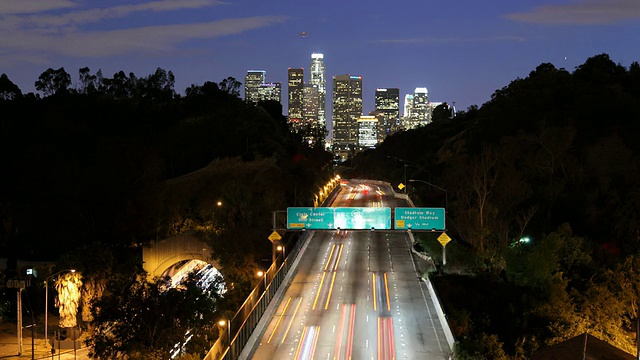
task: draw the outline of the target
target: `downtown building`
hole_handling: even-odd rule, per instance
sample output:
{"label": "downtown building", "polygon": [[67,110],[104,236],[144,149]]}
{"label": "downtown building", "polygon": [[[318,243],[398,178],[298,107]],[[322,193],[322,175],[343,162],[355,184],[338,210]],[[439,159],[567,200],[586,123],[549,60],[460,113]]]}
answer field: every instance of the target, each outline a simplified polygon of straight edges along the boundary
{"label": "downtown building", "polygon": [[326,127],[318,122],[319,114],[319,92],[316,85],[309,84],[305,84],[304,87],[303,112],[303,122],[305,127],[308,131],[303,135],[303,139],[308,146],[313,147],[318,142],[322,144],[324,143],[324,139],[326,135]]}
{"label": "downtown building", "polygon": [[414,128],[427,125],[430,121],[429,100],[427,87],[419,87],[414,90],[411,114],[410,121],[411,127],[409,128]]}
{"label": "downtown building", "polygon": [[281,82],[275,82],[273,83],[265,83],[260,85],[257,90],[258,92],[258,101],[269,101],[269,100],[278,102],[282,104],[281,88]]}
{"label": "downtown building", "polygon": [[273,83],[266,83],[266,71],[262,70],[248,70],[245,79],[245,84],[244,88],[245,92],[245,102],[256,105],[258,102],[263,101],[272,100],[281,103],[281,83],[277,82]]}
{"label": "downtown building", "polygon": [[317,86],[318,94],[318,108],[317,127],[326,128],[326,71],[323,54],[319,53],[312,53],[311,59],[309,84]]}
{"label": "downtown building", "polygon": [[301,68],[288,68],[288,120],[291,131],[298,133],[304,126],[303,108],[304,102],[304,70]]}
{"label": "downtown building", "polygon": [[362,115],[358,118],[357,123],[358,139],[357,143],[358,145],[358,150],[363,150],[375,147],[379,142],[379,136],[378,132],[380,127],[378,117],[369,115],[369,116]]}
{"label": "downtown building", "polygon": [[378,136],[381,141],[387,136],[398,131],[400,123],[400,97],[398,88],[378,88],[375,92],[375,116],[377,116],[379,120],[379,132]]}
{"label": "downtown building", "polygon": [[404,115],[402,120],[403,126],[405,130],[417,128],[418,127],[427,125],[430,121],[431,117],[431,107],[429,102],[428,91],[426,87],[417,87],[413,94],[405,94],[404,111]]}
{"label": "downtown building", "polygon": [[333,107],[332,118],[332,144],[334,154],[342,160],[346,160],[351,154],[357,150],[358,127],[357,122],[362,114],[363,105],[362,100],[362,76],[352,75],[338,75],[333,77],[332,100]]}
{"label": "downtown building", "polygon": [[245,98],[245,102],[255,104],[257,104],[259,100],[259,93],[258,88],[266,82],[266,71],[262,70],[248,70],[245,79],[244,90]]}

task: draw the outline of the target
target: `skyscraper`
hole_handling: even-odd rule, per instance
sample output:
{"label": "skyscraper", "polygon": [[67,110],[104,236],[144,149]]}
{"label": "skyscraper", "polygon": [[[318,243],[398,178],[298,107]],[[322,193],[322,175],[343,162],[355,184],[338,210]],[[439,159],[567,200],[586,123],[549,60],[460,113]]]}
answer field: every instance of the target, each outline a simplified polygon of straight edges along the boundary
{"label": "skyscraper", "polygon": [[297,132],[303,125],[304,78],[304,70],[301,68],[288,68],[288,109],[289,123],[292,129]]}
{"label": "skyscraper", "polygon": [[311,125],[314,129],[319,127],[318,121],[319,111],[319,99],[318,101],[319,94],[318,89],[316,85],[308,84],[304,84],[303,109],[303,117],[305,125]]}
{"label": "skyscraper", "polygon": [[406,94],[404,100],[404,110],[403,115],[402,122],[404,129],[410,129],[411,127],[411,121],[410,123],[413,104],[413,94]]}
{"label": "skyscraper", "polygon": [[319,53],[313,53],[311,56],[312,60],[310,68],[310,78],[309,83],[312,85],[316,85],[318,89],[318,125],[323,127],[326,126],[326,88],[325,65],[323,61],[323,54]]}
{"label": "skyscraper", "polygon": [[265,83],[266,77],[266,71],[262,70],[248,70],[245,79],[245,84],[244,88],[245,92],[245,102],[250,103],[257,104],[258,100],[259,100],[258,89],[261,85]]}
{"label": "skyscraper", "polygon": [[378,131],[379,127],[378,122],[378,118],[375,116],[363,116],[365,115],[359,117],[357,121],[358,141],[358,147],[361,149],[374,148],[378,142]]}
{"label": "skyscraper", "polygon": [[420,126],[424,126],[430,122],[429,111],[428,91],[426,87],[417,87],[414,92],[411,117],[411,127],[414,128]]}
{"label": "skyscraper", "polygon": [[274,83],[269,83],[261,84],[257,89],[257,99],[256,103],[259,101],[263,101],[272,100],[277,102],[282,103],[281,96],[281,82],[276,82]]}
{"label": "skyscraper", "polygon": [[380,130],[382,130],[383,134],[379,134],[382,138],[398,130],[399,122],[399,88],[377,88],[375,94],[375,111],[385,114],[382,117],[382,122],[380,125]]}
{"label": "skyscraper", "polygon": [[349,150],[354,150],[357,143],[357,121],[362,114],[362,76],[348,75],[338,75],[333,77],[332,101],[333,107],[332,119],[334,152],[345,158],[348,154]]}
{"label": "skyscraper", "polygon": [[304,141],[310,146],[314,146],[317,142],[324,144],[326,132],[326,127],[319,125],[318,120],[319,101],[318,100],[318,89],[316,85],[306,84],[304,86],[303,117],[304,128],[309,130],[303,135]]}

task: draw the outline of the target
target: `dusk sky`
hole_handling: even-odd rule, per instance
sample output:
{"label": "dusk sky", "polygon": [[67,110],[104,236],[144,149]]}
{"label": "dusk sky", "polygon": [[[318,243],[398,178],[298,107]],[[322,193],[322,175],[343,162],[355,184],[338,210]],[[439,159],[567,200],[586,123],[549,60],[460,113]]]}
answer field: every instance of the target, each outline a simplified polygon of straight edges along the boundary
{"label": "dusk sky", "polygon": [[627,67],[634,61],[640,61],[640,0],[519,0],[399,1],[379,0],[365,1],[245,0],[241,1],[189,0],[137,1],[39,0],[0,0],[0,70],[24,92],[35,92],[34,83],[47,68],[63,68],[77,81],[79,68],[88,66],[93,74],[100,68],[106,78],[121,70],[139,77],[149,76],[158,67],[173,71],[176,78],[175,90],[182,94],[189,85],[221,80],[231,75],[243,83],[246,70],[267,70],[267,82],[283,82],[283,104],[286,109],[287,67],[304,67],[307,82],[312,52],[324,53],[329,96],[332,75],[349,74],[363,76],[365,114],[374,109],[374,92],[377,87],[398,87],[402,97],[417,87],[427,87],[431,101],[455,102],[460,111],[474,104],[480,106],[490,99],[492,93],[519,77],[526,77],[537,65],[546,62],[571,71],[591,56],[607,52],[613,61]]}

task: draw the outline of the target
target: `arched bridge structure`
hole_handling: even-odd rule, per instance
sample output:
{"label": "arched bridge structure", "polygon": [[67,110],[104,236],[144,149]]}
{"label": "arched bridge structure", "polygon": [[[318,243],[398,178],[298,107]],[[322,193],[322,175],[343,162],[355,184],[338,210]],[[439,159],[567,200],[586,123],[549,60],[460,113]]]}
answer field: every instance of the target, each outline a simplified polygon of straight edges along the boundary
{"label": "arched bridge structure", "polygon": [[161,276],[169,269],[176,264],[183,263],[192,260],[198,260],[206,262],[218,269],[220,268],[219,263],[211,258],[212,250],[205,242],[197,238],[194,232],[186,232],[181,234],[151,242],[143,247],[142,256],[144,270],[147,272],[150,279]]}

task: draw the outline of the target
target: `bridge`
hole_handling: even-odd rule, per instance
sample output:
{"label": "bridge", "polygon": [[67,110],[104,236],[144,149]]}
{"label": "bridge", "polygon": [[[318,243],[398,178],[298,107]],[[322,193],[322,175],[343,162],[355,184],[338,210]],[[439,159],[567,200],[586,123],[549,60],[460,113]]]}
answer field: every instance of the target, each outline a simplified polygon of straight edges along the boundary
{"label": "bridge", "polygon": [[148,277],[151,279],[165,275],[173,276],[177,272],[181,272],[191,267],[189,264],[197,262],[205,262],[210,264],[219,269],[220,267],[218,262],[211,259],[212,250],[205,242],[197,238],[194,231],[187,231],[187,232],[167,238],[161,240],[153,241],[148,245],[144,246],[142,254],[144,270],[148,273]]}

